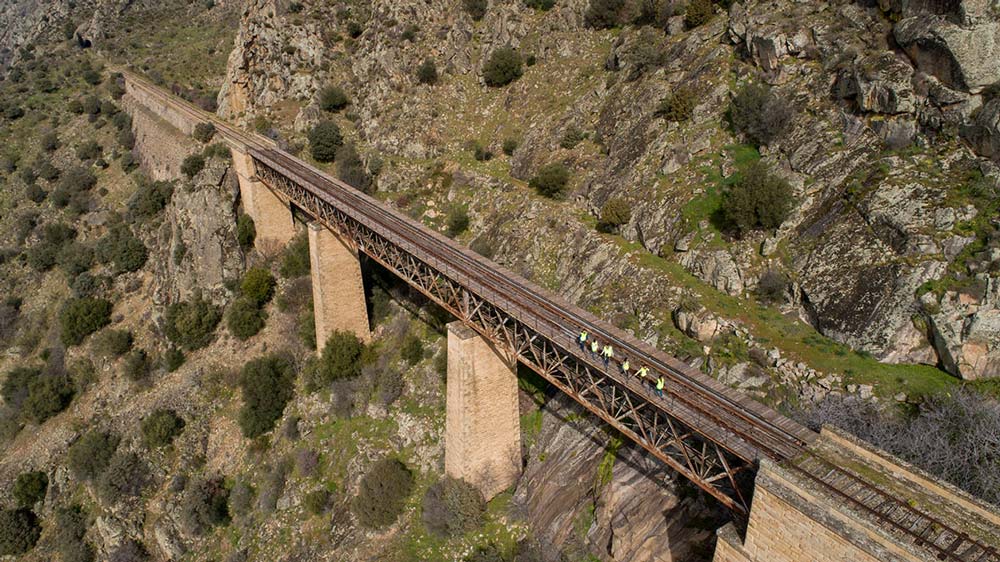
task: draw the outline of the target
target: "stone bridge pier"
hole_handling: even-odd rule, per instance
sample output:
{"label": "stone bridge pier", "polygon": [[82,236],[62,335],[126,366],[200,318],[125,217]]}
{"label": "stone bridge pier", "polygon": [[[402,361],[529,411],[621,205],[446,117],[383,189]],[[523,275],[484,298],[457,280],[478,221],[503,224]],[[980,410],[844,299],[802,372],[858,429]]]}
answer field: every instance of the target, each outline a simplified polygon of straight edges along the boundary
{"label": "stone bridge pier", "polygon": [[368,342],[371,335],[361,267],[358,251],[351,243],[319,223],[311,222],[308,226],[308,235],[310,256],[317,351],[321,353],[331,333],[338,330],[354,333],[361,341]]}
{"label": "stone bridge pier", "polygon": [[463,323],[458,321],[448,324],[447,401],[446,411],[445,470],[449,476],[462,479],[476,486],[488,501],[512,485],[520,474],[521,460],[520,422],[516,373],[516,360],[508,356]]}
{"label": "stone bridge pier", "polygon": [[247,154],[234,147],[231,151],[234,171],[237,175],[242,203],[245,213],[253,219],[257,235],[254,245],[263,250],[282,248],[296,235],[291,207],[279,198],[263,183],[255,176],[252,158]]}

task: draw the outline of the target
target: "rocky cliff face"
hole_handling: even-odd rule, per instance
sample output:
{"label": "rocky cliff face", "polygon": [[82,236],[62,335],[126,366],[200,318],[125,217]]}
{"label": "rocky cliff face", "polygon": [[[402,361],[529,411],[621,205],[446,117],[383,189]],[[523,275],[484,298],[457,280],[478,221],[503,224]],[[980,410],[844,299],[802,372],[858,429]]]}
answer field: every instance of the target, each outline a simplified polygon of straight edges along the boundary
{"label": "rocky cliff face", "polygon": [[[366,146],[366,155],[386,161],[379,183],[383,192],[410,192],[428,178],[422,160],[463,161],[466,141],[474,138],[495,154],[505,136],[520,140],[507,171],[496,165],[484,167],[491,184],[515,185],[531,177],[543,163],[559,160],[572,170],[570,207],[593,215],[611,197],[627,200],[632,214],[620,233],[655,254],[664,254],[721,292],[740,297],[755,289],[764,270],[779,269],[791,276],[800,315],[825,335],[889,362],[943,364],[916,289],[958,271],[983,282],[992,262],[989,255],[978,256],[979,271],[952,266],[970,244],[981,246],[995,227],[969,228],[996,190],[996,167],[967,148],[988,159],[996,155],[998,101],[988,102],[988,85],[1000,80],[1000,63],[995,62],[997,7],[985,2],[887,4],[881,7],[847,3],[744,2],[690,32],[675,20],[663,30],[630,26],[613,35],[584,26],[587,2],[559,2],[549,12],[536,12],[515,1],[492,4],[481,22],[474,22],[456,3],[376,2],[367,7],[338,8],[323,2],[306,2],[293,14],[278,3],[260,0],[247,5],[220,100],[222,114],[247,122],[264,115],[296,145],[302,132],[324,116],[315,99],[316,90],[329,83],[341,84],[352,96],[350,135]],[[711,200],[704,186],[736,172],[739,156],[728,148],[739,142],[724,121],[732,82],[754,76],[771,84],[797,111],[790,131],[764,148],[764,160],[795,187],[795,211],[776,233],[733,239],[690,211]],[[483,88],[480,69],[488,53],[508,44],[539,61],[519,80],[499,92]],[[698,101],[690,122],[666,124],[652,113],[659,100],[683,84],[697,87]],[[506,240],[499,211],[482,222],[503,249],[502,259],[520,260],[525,240]],[[993,194],[973,200],[954,196],[955,188],[969,173],[985,174]],[[473,206],[518,206],[519,189],[501,188],[503,203],[479,190],[469,194]],[[440,84],[432,87],[416,84],[414,69],[429,56],[443,73]],[[571,297],[602,290],[562,275],[555,287]],[[564,146],[562,140],[571,130],[589,134],[589,140]],[[591,261],[579,270],[584,279],[599,271],[599,258]],[[544,282],[544,266],[538,263],[523,272]],[[952,136],[961,131],[968,146]]]}

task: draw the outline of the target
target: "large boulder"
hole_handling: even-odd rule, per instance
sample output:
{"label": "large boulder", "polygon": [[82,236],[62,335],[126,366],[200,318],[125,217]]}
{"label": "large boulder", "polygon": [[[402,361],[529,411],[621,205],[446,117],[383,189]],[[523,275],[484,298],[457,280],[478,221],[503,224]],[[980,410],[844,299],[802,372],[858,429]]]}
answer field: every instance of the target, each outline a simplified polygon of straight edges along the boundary
{"label": "large boulder", "polygon": [[895,39],[915,62],[920,70],[936,77],[951,87],[975,93],[1000,80],[1000,21],[987,21],[971,26],[960,26],[941,16],[931,15],[921,15],[902,19],[894,28]]}
{"label": "large boulder", "polygon": [[967,380],[1000,377],[1000,279],[985,277],[979,281],[986,286],[982,293],[950,291],[944,294],[938,302],[929,292],[924,298],[924,307],[932,312],[929,316],[934,343],[944,368],[953,374]]}
{"label": "large boulder", "polygon": [[710,284],[717,289],[730,295],[740,295],[745,288],[743,277],[735,260],[729,252],[724,250],[713,250],[705,251],[698,250],[681,254],[680,263],[695,276]]}
{"label": "large boulder", "polygon": [[991,101],[974,114],[970,123],[962,128],[962,134],[976,152],[980,155],[1000,162],[1000,98]]}
{"label": "large boulder", "polygon": [[913,112],[916,107],[916,97],[912,86],[913,69],[909,64],[893,53],[881,53],[862,58],[855,65],[854,79],[856,83],[858,105],[862,110],[878,113],[892,114]]}

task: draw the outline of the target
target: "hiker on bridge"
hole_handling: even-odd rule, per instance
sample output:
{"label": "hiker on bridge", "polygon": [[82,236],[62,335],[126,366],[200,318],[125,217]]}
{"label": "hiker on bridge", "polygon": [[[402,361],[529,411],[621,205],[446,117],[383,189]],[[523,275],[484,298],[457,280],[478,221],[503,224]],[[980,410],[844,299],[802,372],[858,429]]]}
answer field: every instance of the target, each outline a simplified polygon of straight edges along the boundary
{"label": "hiker on bridge", "polygon": [[606,369],[609,365],[610,360],[614,357],[614,352],[612,347],[610,344],[606,344],[603,348],[602,353],[601,353],[603,357]]}
{"label": "hiker on bridge", "polygon": [[586,345],[588,337],[588,334],[586,330],[582,330],[580,334],[578,340],[581,350],[586,350]]}
{"label": "hiker on bridge", "polygon": [[590,347],[592,355],[596,355],[599,352],[600,348],[598,341],[594,338],[591,342]]}
{"label": "hiker on bridge", "polygon": [[663,392],[665,385],[665,380],[663,376],[659,375],[656,382],[656,392],[658,396],[662,398],[664,396]]}
{"label": "hiker on bridge", "polygon": [[628,375],[629,373],[630,365],[629,361],[627,357],[625,357],[621,365],[621,368],[624,375]]}
{"label": "hiker on bridge", "polygon": [[637,375],[644,384],[647,379],[649,371],[647,367],[644,365],[637,370]]}

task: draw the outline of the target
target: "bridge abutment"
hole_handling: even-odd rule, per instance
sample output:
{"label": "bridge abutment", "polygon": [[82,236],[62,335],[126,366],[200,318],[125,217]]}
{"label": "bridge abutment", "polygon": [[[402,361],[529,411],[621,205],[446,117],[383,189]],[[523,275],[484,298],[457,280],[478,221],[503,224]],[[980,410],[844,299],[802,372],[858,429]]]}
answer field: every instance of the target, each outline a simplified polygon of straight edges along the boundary
{"label": "bridge abutment", "polygon": [[237,175],[244,212],[253,219],[257,234],[255,244],[259,248],[273,247],[280,248],[289,242],[296,234],[291,207],[280,199],[263,183],[255,177],[252,159],[250,155],[234,148],[231,150],[234,170]]}
{"label": "bridge abutment", "polygon": [[515,360],[503,354],[490,343],[461,322],[451,322],[448,326],[447,399],[445,449],[445,471],[450,476],[462,479],[477,487],[488,501],[516,482],[521,470],[520,424]]}
{"label": "bridge abutment", "polygon": [[371,335],[359,255],[357,250],[338,235],[317,222],[310,222],[308,228],[317,351],[321,353],[326,342],[332,332],[339,330],[353,333],[363,341],[368,341]]}

